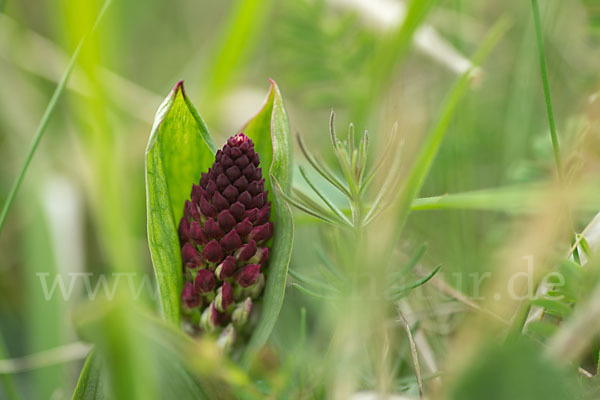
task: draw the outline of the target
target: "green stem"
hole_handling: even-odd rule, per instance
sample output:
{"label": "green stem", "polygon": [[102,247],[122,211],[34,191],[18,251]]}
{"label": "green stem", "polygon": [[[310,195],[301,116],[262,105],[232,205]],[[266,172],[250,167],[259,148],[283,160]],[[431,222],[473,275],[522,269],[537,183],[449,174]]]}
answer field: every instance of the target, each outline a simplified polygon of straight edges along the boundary
{"label": "green stem", "polygon": [[30,147],[26,158],[3,206],[0,216],[0,232],[2,231],[9,211],[15,197],[19,190],[26,173],[46,129],[58,101],[64,90],[73,70],[80,52],[87,39],[96,29],[99,24],[112,0],[106,0],[98,15],[96,20],[93,26],[87,34],[83,36],[75,50],[68,65],[51,98],[39,124]]}
{"label": "green stem", "polygon": [[555,122],[549,84],[545,51],[544,47],[541,23],[538,1],[536,0],[531,0],[532,5],[539,59],[541,75],[548,117],[549,125],[555,160],[558,176],[560,181],[563,182],[564,178],[559,143]]}
{"label": "green stem", "polygon": [[[560,185],[563,186],[565,182],[559,143],[558,138],[552,103],[548,75],[547,66],[539,8],[538,0],[531,0],[536,36],[541,75],[549,124],[551,138],[558,177]],[[572,231],[575,235],[575,230],[573,222],[570,215],[570,211],[567,206],[567,216]],[[580,259],[578,251],[576,247],[573,256],[576,262],[580,263]]]}

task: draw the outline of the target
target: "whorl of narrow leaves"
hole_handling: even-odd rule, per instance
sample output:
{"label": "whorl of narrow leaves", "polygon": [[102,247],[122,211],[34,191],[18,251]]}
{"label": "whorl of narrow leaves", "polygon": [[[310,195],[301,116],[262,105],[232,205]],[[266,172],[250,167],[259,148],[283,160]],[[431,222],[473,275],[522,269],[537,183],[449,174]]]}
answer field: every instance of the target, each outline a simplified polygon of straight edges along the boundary
{"label": "whorl of narrow leaves", "polygon": [[230,347],[247,322],[252,309],[252,301],[260,296],[265,285],[264,269],[270,251],[266,245],[273,233],[273,225],[270,221],[271,207],[264,186],[258,153],[255,153],[253,141],[241,133],[230,138],[222,149],[217,151],[214,164],[201,178],[199,184],[192,186],[191,199],[186,201],[183,215],[179,226],[184,282],[182,297],[184,321],[189,332],[195,335],[205,332],[222,334],[219,340],[224,347]]}

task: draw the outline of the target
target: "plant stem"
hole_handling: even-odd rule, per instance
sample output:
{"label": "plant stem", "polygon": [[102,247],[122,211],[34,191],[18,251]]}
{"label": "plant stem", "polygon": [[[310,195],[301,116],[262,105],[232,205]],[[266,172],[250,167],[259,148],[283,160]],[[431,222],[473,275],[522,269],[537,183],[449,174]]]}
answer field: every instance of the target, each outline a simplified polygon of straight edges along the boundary
{"label": "plant stem", "polygon": [[423,399],[423,387],[420,366],[418,355],[415,342],[412,334],[410,325],[400,310],[398,310],[398,314],[401,322],[406,332],[409,342],[411,354],[412,359],[418,386],[419,396],[420,399]]}
{"label": "plant stem", "polygon": [[[559,184],[564,187],[565,181],[560,150],[551,97],[547,66],[539,8],[538,0],[531,0],[537,43],[541,77],[543,86],[549,125],[551,138],[553,149]],[[575,242],[577,239],[573,222],[571,218],[569,207],[567,205],[567,216],[571,229],[574,234],[574,238],[571,243]],[[576,246],[573,254],[574,260],[580,264],[579,252]]]}
{"label": "plant stem", "polygon": [[2,231],[9,211],[15,197],[19,190],[26,173],[45,131],[59,99],[63,92],[70,77],[82,48],[90,35],[94,32],[99,24],[112,0],[105,0],[93,26],[87,34],[83,36],[75,50],[68,65],[51,98],[46,108],[39,124],[28,152],[27,156],[3,206],[0,216],[0,232]]}
{"label": "plant stem", "polygon": [[559,179],[561,183],[564,181],[564,176],[562,167],[562,163],[558,138],[556,128],[550,91],[547,68],[546,57],[544,47],[538,1],[536,0],[531,0],[535,27],[539,61],[546,105],[550,131],[554,154],[555,162]]}

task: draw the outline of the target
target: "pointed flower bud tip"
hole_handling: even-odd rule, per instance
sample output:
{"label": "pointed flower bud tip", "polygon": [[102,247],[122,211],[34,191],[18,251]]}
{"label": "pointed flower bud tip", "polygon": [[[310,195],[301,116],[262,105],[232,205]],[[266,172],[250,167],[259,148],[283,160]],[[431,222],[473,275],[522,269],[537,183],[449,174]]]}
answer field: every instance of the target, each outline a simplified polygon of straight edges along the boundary
{"label": "pointed flower bud tip", "polygon": [[241,286],[245,288],[253,284],[257,279],[260,272],[260,265],[255,264],[251,264],[244,267],[236,274],[236,282]]}
{"label": "pointed flower bud tip", "polygon": [[218,289],[216,298],[215,299],[215,306],[219,312],[226,312],[229,307],[233,304],[234,299],[233,294],[233,288],[229,282],[224,282],[222,286]]}
{"label": "pointed flower bud tip", "polygon": [[214,288],[216,284],[216,280],[214,274],[210,271],[206,269],[199,269],[194,281],[194,287],[198,293],[202,294],[211,292]]}
{"label": "pointed flower bud tip", "polygon": [[217,345],[221,348],[226,352],[230,351],[234,344],[236,339],[236,333],[234,328],[232,324],[230,324],[222,331],[217,340]]}
{"label": "pointed flower bud tip", "polygon": [[244,302],[239,303],[236,307],[232,314],[232,321],[235,327],[240,328],[244,326],[247,323],[249,315],[252,310],[253,304],[251,298],[247,297]]}

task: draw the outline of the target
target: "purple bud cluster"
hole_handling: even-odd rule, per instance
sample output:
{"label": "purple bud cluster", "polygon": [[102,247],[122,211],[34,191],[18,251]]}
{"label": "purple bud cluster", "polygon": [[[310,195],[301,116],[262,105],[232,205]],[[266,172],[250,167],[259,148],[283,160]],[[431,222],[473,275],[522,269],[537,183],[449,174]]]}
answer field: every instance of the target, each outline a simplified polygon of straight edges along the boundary
{"label": "purple bud cluster", "polygon": [[236,334],[248,321],[253,303],[262,293],[265,283],[263,271],[269,256],[269,250],[266,244],[273,235],[273,224],[269,221],[271,208],[264,186],[259,157],[255,151],[253,141],[241,133],[228,139],[223,148],[217,151],[214,164],[202,177],[198,185],[192,185],[191,200],[186,201],[183,216],[179,225],[179,234],[183,265],[184,285],[182,293],[182,306],[186,323],[192,333],[212,332],[221,333],[220,342],[232,345]]}

